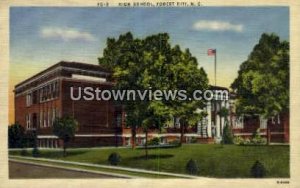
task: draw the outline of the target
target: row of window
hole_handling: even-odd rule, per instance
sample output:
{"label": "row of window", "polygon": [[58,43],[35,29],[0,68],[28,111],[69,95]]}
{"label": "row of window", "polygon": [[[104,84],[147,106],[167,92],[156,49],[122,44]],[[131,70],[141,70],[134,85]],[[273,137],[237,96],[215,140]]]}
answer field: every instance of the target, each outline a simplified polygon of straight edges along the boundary
{"label": "row of window", "polygon": [[39,98],[39,102],[42,102],[54,99],[58,97],[59,95],[59,85],[58,81],[54,81],[44,86],[37,90],[29,92],[26,96],[26,105],[27,107],[32,105],[33,104],[37,104]]}
{"label": "row of window", "polygon": [[43,87],[39,90],[40,96],[40,102],[42,102],[53,99],[58,97],[59,93],[59,88],[58,81],[55,81]]}
{"label": "row of window", "polygon": [[31,129],[35,129],[39,127],[42,128],[47,127],[51,127],[55,119],[56,118],[60,116],[59,114],[59,110],[56,108],[50,108],[47,110],[41,110],[39,114],[39,115],[36,113],[30,113],[26,114],[25,118],[26,120],[26,128],[30,130]]}

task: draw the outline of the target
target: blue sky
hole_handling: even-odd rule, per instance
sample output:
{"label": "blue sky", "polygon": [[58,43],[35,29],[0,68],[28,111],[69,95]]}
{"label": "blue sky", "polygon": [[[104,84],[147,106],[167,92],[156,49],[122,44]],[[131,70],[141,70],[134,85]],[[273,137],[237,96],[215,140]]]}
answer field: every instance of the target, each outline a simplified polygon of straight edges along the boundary
{"label": "blue sky", "polygon": [[107,37],[117,37],[121,34],[130,31],[137,37],[142,37],[161,32],[166,32],[170,34],[172,45],[178,44],[183,48],[189,48],[192,54],[197,57],[199,65],[203,67],[208,74],[211,83],[214,83],[213,76],[213,57],[206,55],[207,49],[212,48],[217,48],[218,66],[217,84],[223,86],[229,86],[237,75],[239,66],[247,57],[259,39],[261,34],[265,32],[273,32],[279,35],[281,39],[289,40],[289,7],[208,7],[186,8],[82,8],[14,7],[10,9],[10,49],[11,79],[13,83],[18,82],[61,60],[76,61],[97,64],[97,57],[102,56],[102,51],[105,46]]}

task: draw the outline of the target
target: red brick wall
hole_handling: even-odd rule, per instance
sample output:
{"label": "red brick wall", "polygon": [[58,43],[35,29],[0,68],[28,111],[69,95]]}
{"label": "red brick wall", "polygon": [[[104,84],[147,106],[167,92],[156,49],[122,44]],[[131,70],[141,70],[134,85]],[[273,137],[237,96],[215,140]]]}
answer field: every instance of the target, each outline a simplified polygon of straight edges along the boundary
{"label": "red brick wall", "polygon": [[[110,133],[116,133],[114,118],[114,104],[110,101],[99,101],[95,100],[89,101],[83,99],[76,101],[72,100],[70,93],[71,87],[82,87],[80,88],[88,87],[92,87],[94,88],[99,87],[99,89],[110,89],[112,85],[106,85],[93,83],[89,83],[77,81],[63,80],[62,83],[62,116],[68,116],[66,115],[73,116],[77,120],[79,124],[79,128],[78,133],[92,134],[96,134],[103,133],[101,134]],[[77,92],[74,93],[77,95]]]}

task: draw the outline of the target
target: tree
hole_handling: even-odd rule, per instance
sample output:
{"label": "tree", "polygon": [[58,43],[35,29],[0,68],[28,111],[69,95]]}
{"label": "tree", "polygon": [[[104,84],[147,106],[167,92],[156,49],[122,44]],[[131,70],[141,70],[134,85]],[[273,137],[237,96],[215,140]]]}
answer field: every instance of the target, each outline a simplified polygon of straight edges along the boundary
{"label": "tree", "polygon": [[242,63],[238,72],[238,76],[231,85],[232,89],[237,93],[237,112],[240,114],[244,113],[251,114],[260,114],[268,118],[280,114],[278,113],[289,112],[289,42],[285,41],[280,41],[279,37],[275,34],[267,34],[263,33],[258,43],[254,48],[246,61]]}
{"label": "tree", "polygon": [[238,72],[238,76],[231,85],[232,89],[237,93],[237,114],[251,114],[253,115],[258,114],[266,118],[274,117],[274,116],[285,113],[289,113],[289,41],[280,41],[280,39],[275,33],[267,34],[263,33],[258,44],[254,47],[247,60],[241,64],[240,69]]}
{"label": "tree", "polygon": [[66,151],[68,142],[73,138],[78,127],[78,123],[73,117],[67,116],[66,117],[58,118],[56,118],[53,124],[53,134],[57,136],[62,140],[63,140],[63,153],[65,157],[66,155]]}
{"label": "tree", "polygon": [[121,161],[121,157],[118,153],[114,152],[110,154],[108,158],[108,162],[112,165],[117,166]]}
{"label": "tree", "polygon": [[233,137],[231,129],[227,120],[225,123],[225,125],[223,129],[222,142],[222,144],[231,144],[235,143],[233,141]]}
{"label": "tree", "polygon": [[[118,39],[112,38],[107,38],[107,46],[103,52],[103,57],[98,58],[99,64],[114,72],[113,73],[112,79],[116,81],[115,89],[121,90],[136,89],[143,89],[141,82],[141,73],[143,69],[143,62],[141,61],[142,53],[142,44],[140,39],[134,39],[131,33],[129,32],[123,35],[120,35]],[[142,112],[140,109],[144,105],[139,101],[126,101],[115,101],[123,106],[126,113],[126,124],[131,127],[132,137],[132,147],[135,148],[136,132],[136,128],[141,125],[142,119],[143,119]]]}
{"label": "tree", "polygon": [[23,148],[25,140],[24,139],[25,135],[25,131],[23,127],[20,124],[16,123],[11,125],[8,128],[8,138],[9,148]]}
{"label": "tree", "polygon": [[[151,88],[151,90],[187,90],[187,97],[192,98],[193,91],[197,89],[206,89],[208,85],[208,81],[206,73],[202,68],[198,68],[198,63],[196,58],[192,56],[188,49],[182,51],[178,45],[171,47],[169,40],[170,36],[166,33],[160,33],[155,35],[151,35],[143,39],[134,39],[131,33],[126,33],[117,39],[111,38],[107,38],[107,46],[103,52],[103,57],[99,58],[99,64],[113,71],[113,78],[116,82],[115,89],[126,90],[139,90],[143,91]],[[136,127],[143,127],[146,132],[149,123],[154,121],[147,118],[149,113],[155,116],[155,126],[159,129],[167,120],[173,116],[178,117],[182,120],[182,136],[187,122],[198,116],[195,112],[198,108],[202,108],[203,101],[185,100],[163,100],[159,101],[146,100],[128,101],[118,101],[124,106],[127,115],[126,122],[132,129],[133,148],[134,147]]]}
{"label": "tree", "polygon": [[186,165],[186,169],[187,173],[189,173],[191,175],[197,175],[199,172],[199,167],[197,163],[194,159],[190,159],[187,163]]}
{"label": "tree", "polygon": [[261,162],[257,161],[256,161],[251,168],[250,172],[252,177],[257,178],[262,178],[266,176],[266,172],[267,172],[264,166]]}
{"label": "tree", "polygon": [[[221,107],[220,111],[219,109],[218,115],[222,118],[224,118],[224,123],[225,125],[228,124],[228,120],[229,110],[225,107]],[[224,127],[222,131],[222,121],[220,121],[220,130],[221,128],[220,133],[221,131],[223,136],[224,133]],[[229,130],[229,127],[228,128]]]}

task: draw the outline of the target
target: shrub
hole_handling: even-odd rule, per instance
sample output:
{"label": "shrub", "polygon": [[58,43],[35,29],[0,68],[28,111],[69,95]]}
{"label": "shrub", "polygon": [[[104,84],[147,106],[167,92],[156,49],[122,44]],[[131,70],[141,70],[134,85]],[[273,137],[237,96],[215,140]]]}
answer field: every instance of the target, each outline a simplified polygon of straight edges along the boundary
{"label": "shrub", "polygon": [[34,148],[36,144],[37,136],[36,131],[27,131],[25,135],[24,136],[24,147],[32,147]]}
{"label": "shrub", "polygon": [[255,178],[261,178],[266,176],[266,170],[263,164],[258,161],[257,160],[251,168],[251,176]]}
{"label": "shrub", "polygon": [[233,139],[234,144],[240,145],[244,145],[244,139],[242,137],[238,136],[234,137],[234,141]]}
{"label": "shrub", "polygon": [[37,147],[34,147],[32,151],[32,156],[35,157],[39,157],[40,155],[40,153]]}
{"label": "shrub", "polygon": [[112,165],[116,166],[117,165],[121,162],[121,157],[118,153],[114,152],[110,154],[108,158],[108,162]]}
{"label": "shrub", "polygon": [[243,145],[251,145],[251,140],[248,138],[247,137],[244,141]]}
{"label": "shrub", "polygon": [[267,139],[262,137],[255,137],[257,138],[252,138],[251,143],[254,145],[265,145],[267,143]]}
{"label": "shrub", "polygon": [[148,145],[159,145],[160,141],[161,140],[157,137],[156,137],[152,139],[148,142]]}
{"label": "shrub", "polygon": [[227,122],[226,123],[223,129],[222,143],[225,144],[233,144],[233,136],[230,128]]}
{"label": "shrub", "polygon": [[193,175],[197,175],[199,172],[199,168],[196,161],[192,159],[191,159],[187,162],[186,167],[186,169],[187,173]]}
{"label": "shrub", "polygon": [[260,137],[256,136],[255,138],[248,139],[250,138],[243,139],[242,137],[238,136],[234,138],[234,144],[241,145],[265,145],[267,142],[266,138],[265,138],[258,136]]}
{"label": "shrub", "polygon": [[25,130],[20,124],[16,123],[17,124],[13,124],[8,127],[8,140],[9,148],[20,148],[24,147],[25,143],[24,145],[25,138],[24,140],[25,134]]}
{"label": "shrub", "polygon": [[267,143],[267,142],[266,138],[261,137],[260,133],[260,129],[258,128],[253,134],[252,136],[251,143],[255,145],[262,145]]}

